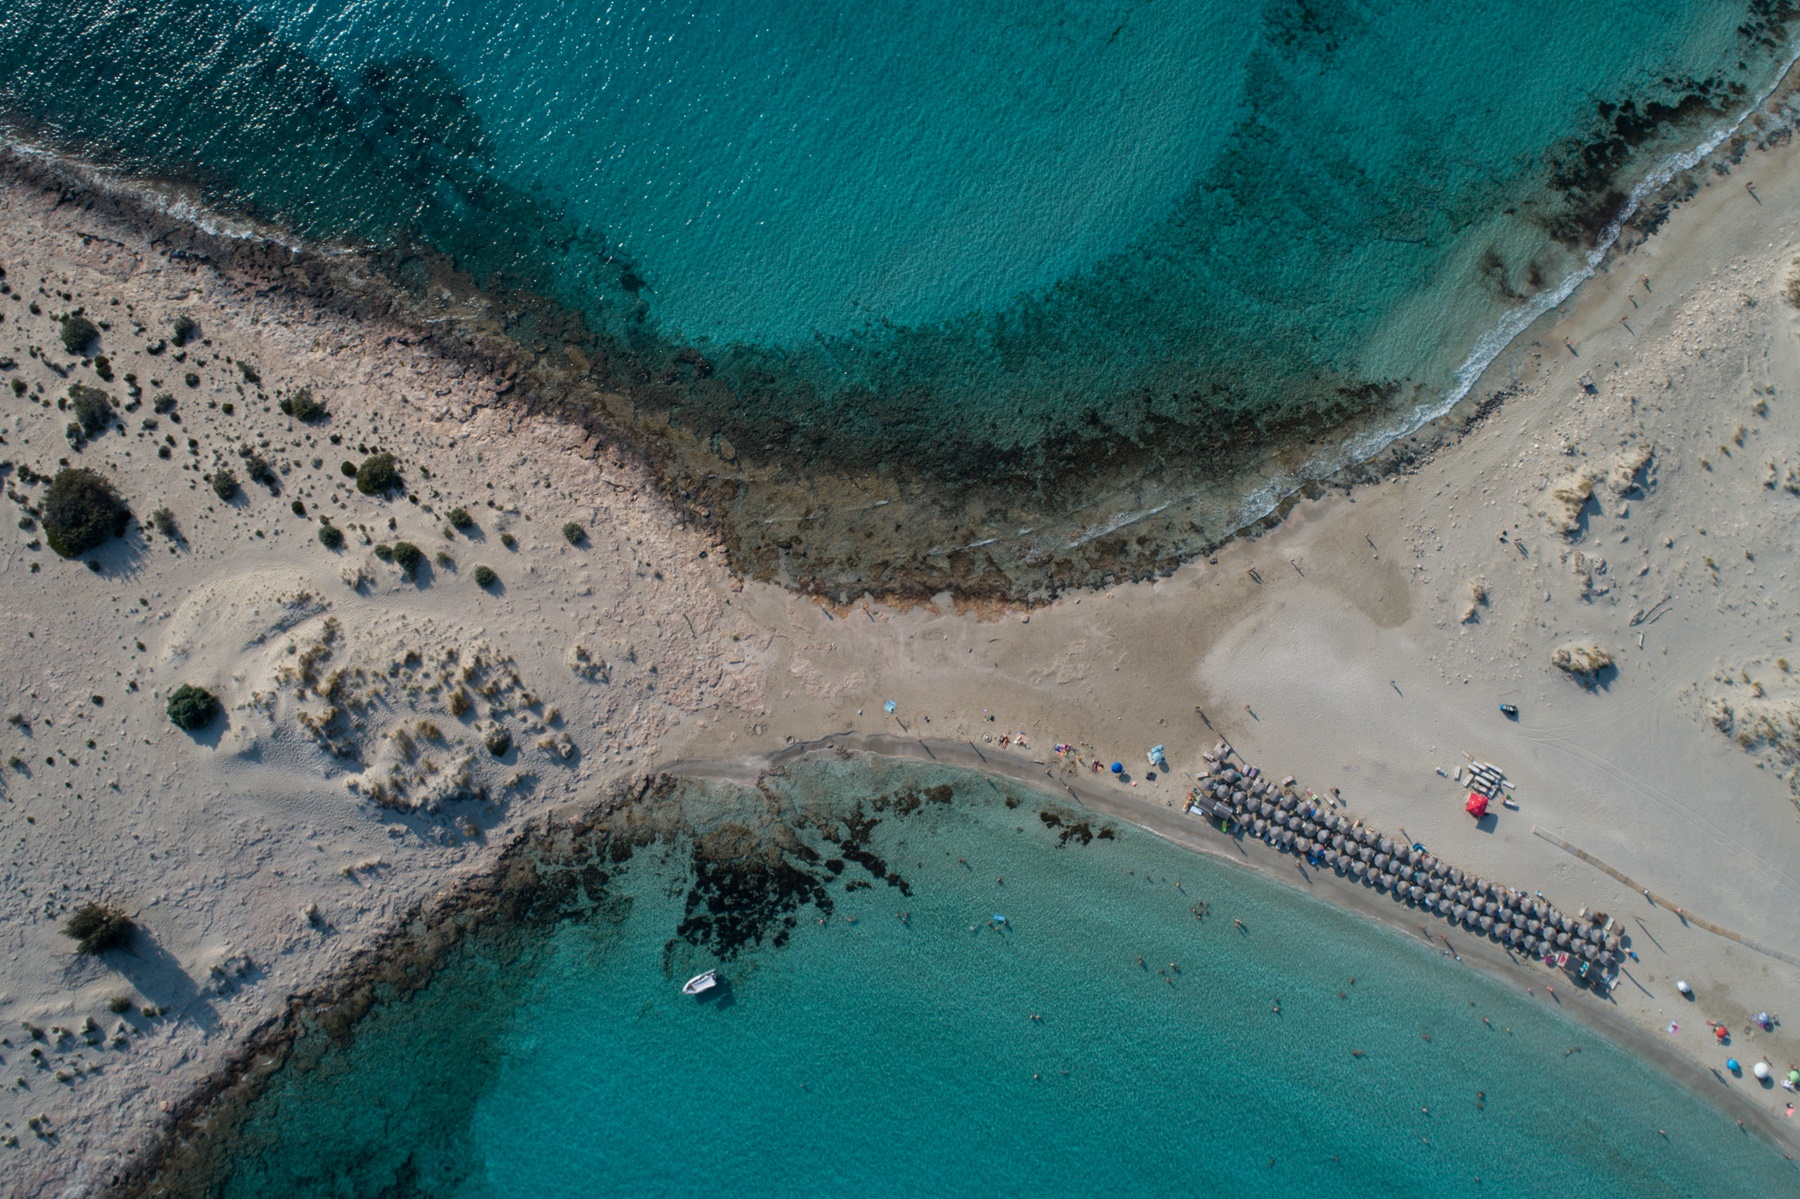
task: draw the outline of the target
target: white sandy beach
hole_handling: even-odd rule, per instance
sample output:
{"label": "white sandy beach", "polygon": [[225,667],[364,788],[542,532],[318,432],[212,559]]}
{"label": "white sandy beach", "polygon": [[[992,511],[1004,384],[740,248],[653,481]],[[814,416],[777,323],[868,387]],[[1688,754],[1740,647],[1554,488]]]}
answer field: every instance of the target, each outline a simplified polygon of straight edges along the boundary
{"label": "white sandy beach", "polygon": [[[1059,741],[1132,770],[1115,809],[1166,832],[1203,752],[1222,736],[1270,773],[1342,793],[1349,811],[1482,875],[1621,918],[1638,954],[1613,996],[1617,1013],[1677,1053],[1687,1080],[1754,1105],[1776,1135],[1800,1146],[1782,1091],[1725,1075],[1706,1022],[1728,1023],[1740,1061],[1800,1062],[1800,1021],[1753,1032],[1747,1017],[1800,997],[1800,808],[1778,732],[1799,750],[1794,556],[1800,516],[1800,312],[1782,297],[1800,252],[1800,153],[1754,153],[1522,338],[1476,387],[1434,457],[1390,481],[1299,505],[1277,529],[1154,583],[1070,595],[1030,613],[859,604],[830,610],[772,586],[741,583],[703,535],[681,527],[638,464],[551,420],[521,417],[499,385],[411,345],[404,327],[331,316],[250,275],[172,254],[168,239],[26,183],[0,186],[0,357],[0,456],[13,506],[0,534],[1,706],[1,827],[9,844],[0,909],[1,1153],[10,1194],[93,1194],[231,1050],[419,902],[492,863],[509,831],[594,802],[614,785],[679,761],[733,762],[845,731],[968,744],[1035,777]],[[20,520],[62,458],[110,477],[140,522],[85,563],[56,558]],[[56,401],[73,381],[104,388],[125,406],[127,372],[140,380],[142,403],[76,453]],[[90,897],[127,907],[141,929],[129,950],[83,959],[59,928]],[[1505,769],[1519,804],[1478,827],[1448,777],[1471,756]],[[114,383],[61,350],[53,315],[81,305],[100,322]],[[339,470],[365,447],[397,455],[407,494],[362,496]],[[181,682],[214,690],[225,715],[197,736],[173,728],[162,707]],[[1616,667],[1587,687],[1551,664],[1570,642],[1605,648]],[[1559,527],[1550,487],[1577,474],[1594,487],[1573,537]],[[410,579],[371,549],[399,539],[450,557]],[[282,416],[277,400],[307,386],[332,412],[316,426]],[[240,498],[221,502],[202,478],[226,462],[244,479]],[[244,477],[245,446],[277,467],[278,494]],[[1538,833],[1572,844],[1661,897],[1658,903]],[[149,354],[183,313],[203,340]],[[1152,744],[1166,745],[1173,774],[1139,778]],[[349,534],[341,553],[317,542],[318,512]],[[144,529],[157,507],[171,510],[182,540]],[[1472,409],[1504,386],[1513,393],[1462,435]],[[1342,899],[1271,853],[1264,866]],[[1688,923],[1686,914],[1735,933],[1775,955]],[[456,505],[476,527],[445,536]],[[1558,985],[1564,1004],[1604,1002]]]}

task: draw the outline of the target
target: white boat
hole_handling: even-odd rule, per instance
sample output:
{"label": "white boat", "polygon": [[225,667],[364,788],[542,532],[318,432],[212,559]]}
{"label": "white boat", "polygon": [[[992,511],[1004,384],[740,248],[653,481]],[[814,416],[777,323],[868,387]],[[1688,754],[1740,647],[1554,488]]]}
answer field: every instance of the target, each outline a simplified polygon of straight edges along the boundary
{"label": "white boat", "polygon": [[700,994],[717,986],[719,981],[714,970],[710,969],[690,979],[682,988],[683,994],[692,996]]}

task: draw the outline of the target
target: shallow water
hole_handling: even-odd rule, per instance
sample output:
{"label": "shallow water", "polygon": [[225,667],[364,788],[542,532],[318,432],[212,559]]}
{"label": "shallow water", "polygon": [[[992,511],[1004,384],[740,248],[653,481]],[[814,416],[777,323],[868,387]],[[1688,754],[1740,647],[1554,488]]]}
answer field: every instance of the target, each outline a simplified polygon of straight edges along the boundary
{"label": "shallow water", "polygon": [[801,6],[719,0],[651,4],[364,0],[351,3],[23,0],[0,11],[0,116],[35,139],[141,171],[195,180],[210,201],[280,222],[309,237],[432,247],[503,298],[511,333],[559,361],[562,342],[585,347],[579,370],[695,436],[677,453],[676,490],[726,516],[740,564],[828,589],[933,580],[1014,590],[1166,561],[1216,540],[1356,432],[1398,428],[1457,386],[1458,370],[1506,314],[1583,266],[1583,251],[1649,167],[1741,112],[1787,57],[1779,6],[1694,0],[1566,0],[1449,7],[1417,0],[1245,4],[919,0],[900,7],[848,0]]}
{"label": "shallow water", "polygon": [[[377,1006],[347,1039],[309,1033],[216,1156],[215,1193],[231,1196],[474,1196],[732,1194],[1346,1195],[1711,1196],[1786,1194],[1795,1168],[1693,1096],[1551,1009],[1401,936],[1255,876],[967,773],[871,761],[802,765],[761,790],[686,787],[634,813],[635,832],[592,837],[529,902],[537,919],[487,926],[411,999]],[[730,987],[700,1003],[678,993],[684,978],[716,964]]]}

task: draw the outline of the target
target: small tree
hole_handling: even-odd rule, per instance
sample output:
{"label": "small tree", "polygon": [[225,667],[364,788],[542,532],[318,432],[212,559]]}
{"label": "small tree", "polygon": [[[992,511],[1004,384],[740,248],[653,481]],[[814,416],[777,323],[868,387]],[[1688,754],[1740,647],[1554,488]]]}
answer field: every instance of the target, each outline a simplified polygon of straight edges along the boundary
{"label": "small tree", "polygon": [[321,523],[318,532],[318,539],[323,546],[330,550],[336,551],[342,547],[345,539],[342,531],[334,525],[327,523]]}
{"label": "small tree", "polygon": [[392,454],[379,453],[367,457],[355,471],[356,489],[364,495],[375,495],[401,488],[402,482]]}
{"label": "small tree", "polygon": [[246,445],[240,449],[240,455],[244,462],[247,473],[251,480],[267,487],[273,494],[279,486],[279,479],[272,465],[261,455]]}
{"label": "small tree", "polygon": [[119,908],[90,901],[75,909],[63,928],[64,934],[76,940],[78,953],[91,956],[129,943],[134,927],[129,916]]}
{"label": "small tree", "polygon": [[63,318],[60,330],[61,341],[68,353],[72,355],[81,355],[100,335],[100,329],[82,313],[75,313]]}
{"label": "small tree", "polygon": [[68,390],[68,398],[84,435],[91,437],[105,429],[113,422],[115,415],[107,393],[100,389],[80,384],[72,384]]}
{"label": "small tree", "polygon": [[424,558],[423,552],[414,544],[406,541],[397,541],[392,548],[393,561],[409,576],[413,576]]}
{"label": "small tree", "polygon": [[189,684],[184,684],[172,691],[167,704],[167,715],[177,727],[189,732],[198,731],[208,726],[216,716],[220,706],[216,698],[205,689]]}
{"label": "small tree", "polygon": [[172,326],[172,342],[178,347],[184,346],[198,331],[197,323],[185,313],[175,319]]}
{"label": "small tree", "polygon": [[280,407],[282,412],[304,423],[314,423],[324,420],[329,414],[326,405],[314,398],[309,388],[303,388],[280,401]]}
{"label": "small tree", "polygon": [[208,480],[213,490],[220,500],[229,502],[239,493],[240,485],[235,475],[229,468],[221,466],[210,475]]}
{"label": "small tree", "polygon": [[493,586],[498,580],[497,574],[489,567],[485,565],[477,565],[473,572],[474,579],[479,586],[486,588]]}
{"label": "small tree", "polygon": [[585,529],[577,522],[569,521],[562,528],[563,534],[568,542],[573,545],[579,545],[586,537]]}
{"label": "small tree", "polygon": [[448,511],[447,518],[452,527],[461,533],[475,526],[474,517],[464,508],[459,506]]}
{"label": "small tree", "polygon": [[54,551],[64,558],[73,558],[98,547],[111,537],[121,534],[131,515],[109,482],[95,472],[82,468],[63,468],[53,479],[44,499],[41,517],[47,542]]}

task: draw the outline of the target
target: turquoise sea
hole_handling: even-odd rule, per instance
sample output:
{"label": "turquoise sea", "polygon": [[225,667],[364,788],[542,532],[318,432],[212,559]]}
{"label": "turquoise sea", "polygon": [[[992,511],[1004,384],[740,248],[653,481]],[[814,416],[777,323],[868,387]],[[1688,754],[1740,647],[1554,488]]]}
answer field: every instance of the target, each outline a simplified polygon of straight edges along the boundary
{"label": "turquoise sea", "polygon": [[910,0],[906,2],[411,0],[15,0],[0,10],[0,118],[19,141],[194,187],[211,206],[256,215],[312,242],[362,244],[430,300],[428,258],[452,264],[491,292],[509,334],[586,386],[630,396],[625,418],[678,429],[660,464],[677,498],[721,521],[740,566],[821,590],[936,588],[1021,592],[1165,566],[1214,542],[1305,477],[1359,454],[1446,403],[1497,346],[1583,271],[1644,177],[1741,116],[1789,59],[1786,0],[1520,0],[1467,6],[1415,0]]}
{"label": "turquoise sea", "polygon": [[[680,785],[554,851],[538,847],[535,881],[514,870],[491,919],[463,940],[426,984],[400,998],[390,987],[357,1024],[310,1024],[280,1067],[168,1193],[253,1197],[790,1195],[1289,1196],[1723,1197],[1792,1194],[1796,1168],[1717,1111],[1553,1009],[1405,937],[1238,869],[967,772],[850,759],[803,764],[756,787]],[[728,985],[706,1001],[681,995],[683,980],[716,966]]]}

